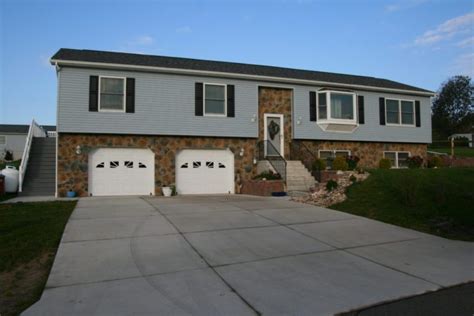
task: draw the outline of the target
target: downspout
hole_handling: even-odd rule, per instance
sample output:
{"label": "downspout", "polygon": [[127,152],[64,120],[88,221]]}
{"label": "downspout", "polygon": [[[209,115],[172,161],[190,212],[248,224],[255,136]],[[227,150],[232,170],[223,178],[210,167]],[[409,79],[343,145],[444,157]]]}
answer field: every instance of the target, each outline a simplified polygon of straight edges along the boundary
{"label": "downspout", "polygon": [[58,152],[59,130],[59,98],[60,76],[60,71],[61,69],[56,60],[55,64],[55,68],[57,76],[57,99],[56,120],[56,142],[55,146],[56,150],[55,159],[55,197],[58,198]]}

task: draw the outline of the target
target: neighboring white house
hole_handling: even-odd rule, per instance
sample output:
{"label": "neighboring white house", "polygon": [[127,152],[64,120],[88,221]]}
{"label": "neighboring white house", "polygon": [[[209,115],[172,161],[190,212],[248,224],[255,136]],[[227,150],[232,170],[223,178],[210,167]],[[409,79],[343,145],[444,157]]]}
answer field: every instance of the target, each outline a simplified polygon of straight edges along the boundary
{"label": "neighboring white house", "polygon": [[[12,152],[14,160],[21,159],[25,145],[26,138],[28,133],[29,125],[20,125],[4,124],[0,124],[0,158],[3,158],[5,153],[7,150]],[[48,132],[56,132],[56,126],[42,126]]]}
{"label": "neighboring white house", "polygon": [[455,138],[453,139],[464,137],[468,139],[469,143],[469,145],[468,146],[472,148],[473,147],[474,133],[474,132],[470,133],[464,133],[454,134],[450,136],[449,135],[449,139]]}

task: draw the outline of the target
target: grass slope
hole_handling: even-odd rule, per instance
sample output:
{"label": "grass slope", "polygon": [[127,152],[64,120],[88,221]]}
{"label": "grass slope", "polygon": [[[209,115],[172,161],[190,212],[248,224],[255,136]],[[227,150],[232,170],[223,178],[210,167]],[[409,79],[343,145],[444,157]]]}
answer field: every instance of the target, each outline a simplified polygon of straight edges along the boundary
{"label": "grass slope", "polygon": [[352,185],[347,191],[347,201],[331,206],[331,208],[401,226],[453,239],[474,241],[474,168],[443,168],[439,169],[372,170],[370,176],[366,181]]}
{"label": "grass slope", "polygon": [[43,202],[39,203],[28,203],[0,204],[0,282],[2,288],[0,292],[0,315],[16,315],[39,299],[43,290],[66,223],[75,206],[76,202]]}

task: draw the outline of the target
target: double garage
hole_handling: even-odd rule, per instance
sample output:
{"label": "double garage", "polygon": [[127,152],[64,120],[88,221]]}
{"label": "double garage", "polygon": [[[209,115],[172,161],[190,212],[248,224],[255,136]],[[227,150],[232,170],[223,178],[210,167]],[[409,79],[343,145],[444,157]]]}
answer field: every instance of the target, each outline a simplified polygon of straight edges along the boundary
{"label": "double garage", "polygon": [[[89,193],[94,196],[127,195],[155,195],[155,169],[160,167],[155,165],[155,153],[149,149],[125,148],[99,148],[89,154]],[[176,191],[180,194],[211,194],[234,193],[234,155],[229,149],[183,149],[176,154],[175,167]]]}

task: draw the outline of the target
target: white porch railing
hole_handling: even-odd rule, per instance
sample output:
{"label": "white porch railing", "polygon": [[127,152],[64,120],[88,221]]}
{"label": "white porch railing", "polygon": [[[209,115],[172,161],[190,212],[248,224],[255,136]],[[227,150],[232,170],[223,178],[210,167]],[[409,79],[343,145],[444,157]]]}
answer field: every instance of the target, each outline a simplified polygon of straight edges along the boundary
{"label": "white porch railing", "polygon": [[28,135],[27,136],[23,153],[21,163],[19,169],[19,186],[18,191],[22,193],[22,187],[25,174],[28,163],[29,156],[32,142],[34,137],[46,137],[47,135],[43,128],[36,123],[34,119],[33,119],[29,127]]}
{"label": "white porch railing", "polygon": [[55,131],[47,131],[47,137],[53,137],[53,138],[57,136],[57,132]]}

